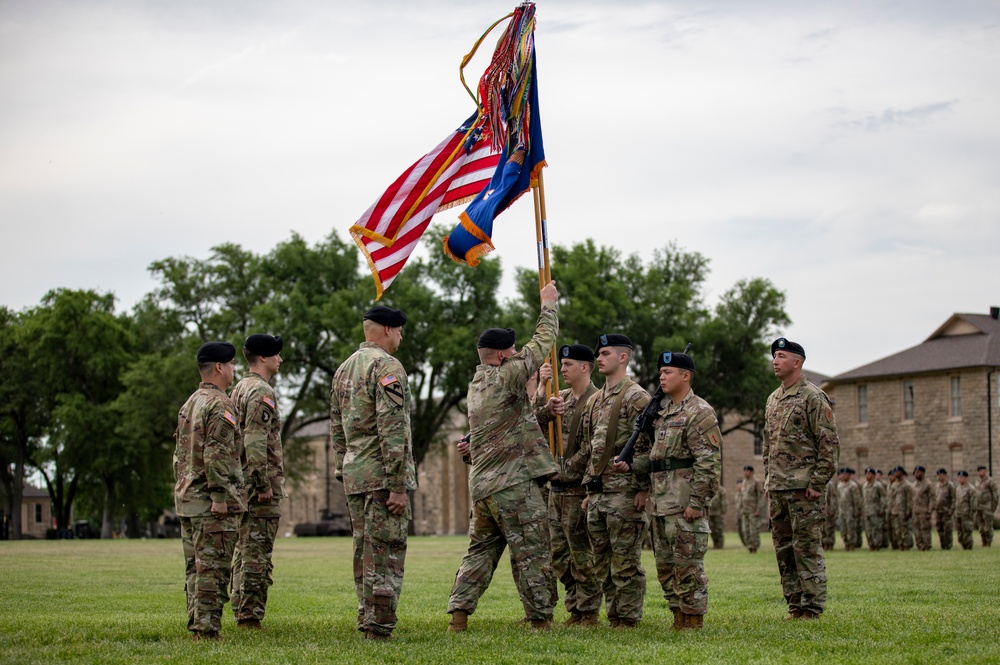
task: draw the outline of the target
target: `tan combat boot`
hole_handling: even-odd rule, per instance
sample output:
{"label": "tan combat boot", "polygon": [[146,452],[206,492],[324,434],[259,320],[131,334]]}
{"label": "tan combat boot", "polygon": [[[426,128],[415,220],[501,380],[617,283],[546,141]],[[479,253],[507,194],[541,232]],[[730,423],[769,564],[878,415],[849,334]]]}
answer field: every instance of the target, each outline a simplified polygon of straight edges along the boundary
{"label": "tan combat boot", "polygon": [[690,615],[690,614],[685,617],[684,629],[689,630],[701,630],[703,626],[704,615]]}
{"label": "tan combat boot", "polygon": [[468,625],[468,612],[460,610],[455,610],[452,614],[449,624],[446,631],[455,633],[467,631]]}
{"label": "tan combat boot", "polygon": [[674,619],[672,626],[671,625],[672,630],[682,630],[684,626],[684,615],[679,608],[675,607],[671,609]]}
{"label": "tan combat boot", "polygon": [[599,616],[599,612],[589,612],[580,614],[580,620],[578,625],[581,627],[595,627],[600,625]]}
{"label": "tan combat boot", "polygon": [[531,620],[530,623],[531,628],[536,631],[550,631],[552,623],[551,619],[543,619],[541,620]]}

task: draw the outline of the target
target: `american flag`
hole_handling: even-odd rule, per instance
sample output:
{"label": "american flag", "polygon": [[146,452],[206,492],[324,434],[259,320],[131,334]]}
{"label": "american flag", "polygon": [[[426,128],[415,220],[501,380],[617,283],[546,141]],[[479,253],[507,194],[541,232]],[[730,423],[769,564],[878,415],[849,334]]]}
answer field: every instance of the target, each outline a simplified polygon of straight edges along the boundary
{"label": "american flag", "polygon": [[489,182],[499,162],[500,154],[491,147],[491,141],[483,139],[477,113],[449,135],[436,147],[403,172],[350,229],[350,233],[366,258],[375,281],[378,300],[392,282],[407,260],[436,212],[465,203],[481,192]]}

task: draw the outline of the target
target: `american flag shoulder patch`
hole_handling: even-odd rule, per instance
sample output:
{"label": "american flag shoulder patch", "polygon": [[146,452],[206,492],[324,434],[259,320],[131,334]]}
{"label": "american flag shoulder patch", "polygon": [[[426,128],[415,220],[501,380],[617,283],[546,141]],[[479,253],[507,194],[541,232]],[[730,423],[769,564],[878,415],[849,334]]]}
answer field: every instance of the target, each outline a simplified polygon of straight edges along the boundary
{"label": "american flag shoulder patch", "polygon": [[392,384],[398,381],[397,377],[393,374],[389,374],[384,377],[380,380],[380,384],[384,387]]}
{"label": "american flag shoulder patch", "polygon": [[226,409],[223,415],[224,419],[231,423],[232,425],[236,426],[236,419],[233,413]]}
{"label": "american flag shoulder patch", "polygon": [[273,409],[275,408],[275,404],[274,400],[269,397],[265,396],[262,400],[263,403],[267,405]]}

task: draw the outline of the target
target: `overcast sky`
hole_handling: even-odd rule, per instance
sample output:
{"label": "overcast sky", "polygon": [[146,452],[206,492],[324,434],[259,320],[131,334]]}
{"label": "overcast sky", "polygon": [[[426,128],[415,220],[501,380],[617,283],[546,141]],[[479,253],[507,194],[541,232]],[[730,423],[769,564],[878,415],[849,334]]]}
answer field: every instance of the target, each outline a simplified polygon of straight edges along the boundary
{"label": "overcast sky", "polygon": [[[812,370],[835,375],[921,342],[954,312],[985,313],[1000,300],[1000,10],[996,2],[864,1],[603,2],[538,0],[536,41],[547,158],[546,197],[552,243],[567,244],[586,237],[645,257],[671,241],[709,258],[708,305],[740,278],[765,277],[787,293],[788,337],[805,345]],[[314,243],[335,229],[341,236],[403,169],[435,145],[474,110],[457,77],[460,60],[487,26],[514,8],[514,2],[159,1],[0,0],[0,209],[5,251],[0,266],[0,303],[18,309],[34,305],[52,287],[113,290],[126,310],[155,286],[146,269],[152,261],[174,255],[206,256],[211,246],[231,240],[263,253],[295,231]],[[533,209],[528,196],[498,219],[494,241],[508,275],[505,295],[511,295],[513,266],[535,267]],[[486,63],[479,57],[465,77],[474,84]],[[435,218],[452,223],[457,209]]]}

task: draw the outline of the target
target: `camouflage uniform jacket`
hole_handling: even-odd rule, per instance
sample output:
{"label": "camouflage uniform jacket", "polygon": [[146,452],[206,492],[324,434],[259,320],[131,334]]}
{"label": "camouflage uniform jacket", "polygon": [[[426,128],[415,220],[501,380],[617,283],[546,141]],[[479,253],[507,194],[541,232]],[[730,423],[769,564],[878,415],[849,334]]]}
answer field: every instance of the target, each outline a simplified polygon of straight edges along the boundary
{"label": "camouflage uniform jacket", "polygon": [[[600,462],[606,446],[611,416],[617,397],[628,381],[627,377],[613,386],[605,385],[586,403],[577,443],[578,451],[572,458],[566,461],[564,475],[566,480],[575,480],[582,477],[585,484],[596,477],[596,468]],[[603,492],[642,491],[649,489],[648,466],[645,471],[635,468],[629,471],[619,472],[613,468],[614,457],[629,439],[633,431],[635,421],[652,397],[638,384],[632,383],[623,396],[616,432],[613,437],[614,449],[601,477],[603,484]],[[634,460],[644,455],[648,458],[651,447],[648,433],[644,432],[638,437],[634,449]]]}
{"label": "camouflage uniform jacket", "polygon": [[542,306],[533,338],[515,355],[505,359],[500,366],[479,365],[468,390],[467,399],[470,435],[471,472],[469,482],[473,501],[480,501],[499,491],[525,481],[550,476],[559,471],[541,431],[525,387],[529,378],[542,364],[558,334],[557,306],[551,302]]}
{"label": "camouflage uniform jacket", "polygon": [[757,478],[752,478],[748,480],[745,477],[741,487],[741,508],[744,514],[748,514],[755,515],[760,512],[764,496],[763,484]]}
{"label": "camouflage uniform jacket", "polygon": [[775,491],[804,489],[808,487],[822,495],[825,485],[833,475],[837,465],[840,447],[831,403],[826,393],[802,377],[799,381],[787,388],[780,386],[769,397],[766,405],[763,456],[765,472],[765,489]]}
{"label": "camouflage uniform jacket", "polygon": [[826,518],[835,523],[839,510],[839,498],[837,488],[839,484],[839,478],[832,477],[825,486]]}
{"label": "camouflage uniform jacket", "polygon": [[231,392],[231,398],[237,407],[240,436],[241,460],[250,500],[255,500],[256,495],[270,491],[273,495],[272,503],[277,504],[278,499],[285,498],[281,430],[281,422],[274,391],[267,381],[254,372],[247,371]]}
{"label": "camouflage uniform jacket", "polygon": [[246,500],[242,468],[239,460],[237,414],[237,409],[226,393],[212,383],[202,382],[180,409],[175,437],[176,443],[173,459],[175,481],[174,494],[175,510],[178,516],[185,517],[209,516],[213,502],[226,504],[230,513],[241,513],[246,511]]}
{"label": "camouflage uniform jacket", "polygon": [[913,510],[914,490],[912,485],[905,481],[897,481],[891,486],[889,495],[890,501],[890,510],[893,515],[901,516],[905,520],[912,518]]}
{"label": "camouflage uniform jacket", "polygon": [[[655,515],[672,515],[681,513],[689,506],[694,510],[705,512],[717,490],[721,464],[720,455],[722,437],[715,411],[706,401],[690,392],[680,403],[673,403],[669,395],[664,395],[654,426],[655,435],[651,451],[634,456],[633,472],[638,475],[650,475],[652,483],[651,493]],[[694,459],[694,467],[651,472],[650,462],[674,459]]]}
{"label": "camouflage uniform jacket", "polygon": [[336,476],[343,479],[345,492],[349,495],[373,492],[386,489],[398,493],[417,488],[410,427],[410,396],[405,372],[398,360],[377,344],[366,342],[360,345],[359,349],[341,364],[334,377],[331,393],[330,443],[336,454]]}
{"label": "camouflage uniform jacket", "polygon": [[838,514],[844,519],[861,519],[863,516],[863,498],[860,486],[852,480],[845,482],[839,482],[837,488],[838,504]]}
{"label": "camouflage uniform jacket", "polygon": [[[570,430],[576,409],[583,407],[589,397],[587,393],[593,394],[597,390],[591,381],[582,395],[588,398],[580,401],[575,397],[571,388],[562,389],[559,396],[563,399],[566,408],[561,417],[564,447],[563,456],[569,458],[576,454],[579,442],[570,440]],[[536,418],[544,434],[546,426],[555,419],[549,412],[547,406],[547,399],[536,410]]]}
{"label": "camouflage uniform jacket", "polygon": [[727,512],[728,506],[727,493],[723,486],[720,483],[717,491],[710,502],[709,505],[710,516],[715,517],[723,517]]}
{"label": "camouflage uniform jacket", "polygon": [[972,484],[967,482],[965,485],[959,484],[956,488],[956,506],[955,508],[957,516],[966,519],[971,519],[976,511],[976,491]]}
{"label": "camouflage uniform jacket", "polygon": [[984,479],[979,479],[976,481],[977,499],[977,505],[979,510],[983,511],[988,510],[991,512],[996,512],[999,498],[997,484],[995,480],[988,476]]}
{"label": "camouflage uniform jacket", "polygon": [[871,516],[884,516],[886,507],[887,496],[886,495],[886,489],[883,483],[877,480],[864,483],[863,488],[864,514]]}
{"label": "camouflage uniform jacket", "polygon": [[914,493],[914,512],[918,514],[930,514],[932,509],[934,489],[929,480],[926,477],[918,481],[914,481],[913,485]]}
{"label": "camouflage uniform jacket", "polygon": [[956,503],[956,489],[955,484],[950,481],[943,483],[937,483],[936,490],[934,508],[935,513],[942,516],[952,517],[955,513]]}

